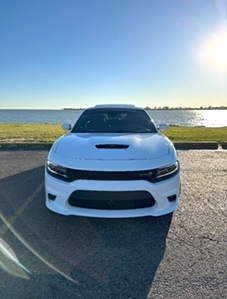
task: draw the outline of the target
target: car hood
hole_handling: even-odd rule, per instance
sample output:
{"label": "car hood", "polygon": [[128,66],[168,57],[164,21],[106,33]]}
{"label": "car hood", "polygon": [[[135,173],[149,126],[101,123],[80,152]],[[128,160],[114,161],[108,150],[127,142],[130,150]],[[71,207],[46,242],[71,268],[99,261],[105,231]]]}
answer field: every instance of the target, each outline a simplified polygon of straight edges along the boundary
{"label": "car hood", "polygon": [[157,159],[162,157],[168,155],[170,151],[169,146],[169,140],[160,133],[148,134],[96,134],[84,133],[80,134],[68,133],[60,138],[56,143],[54,147],[55,154],[65,157],[73,159],[100,160],[126,160]]}

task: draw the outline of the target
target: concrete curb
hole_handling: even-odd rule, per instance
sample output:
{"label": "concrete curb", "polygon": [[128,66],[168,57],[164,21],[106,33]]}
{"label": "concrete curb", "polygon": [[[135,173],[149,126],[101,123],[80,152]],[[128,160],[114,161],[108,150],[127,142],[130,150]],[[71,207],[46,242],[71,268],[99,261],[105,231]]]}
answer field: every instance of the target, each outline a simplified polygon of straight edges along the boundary
{"label": "concrete curb", "polygon": [[27,150],[49,150],[51,148],[52,144],[53,143],[1,143],[0,146],[0,150]]}
{"label": "concrete curb", "polygon": [[[220,147],[223,149],[227,149],[227,142],[223,142],[220,144],[217,142],[173,142],[174,145],[177,150],[216,150]],[[1,143],[0,146],[0,150],[48,150],[52,147],[52,143]]]}
{"label": "concrete curb", "polygon": [[198,149],[205,150],[217,150],[219,146],[220,145],[216,142],[174,142],[174,145],[176,149],[181,150],[200,150]]}
{"label": "concrete curb", "polygon": [[227,142],[222,142],[221,145],[222,149],[227,149]]}

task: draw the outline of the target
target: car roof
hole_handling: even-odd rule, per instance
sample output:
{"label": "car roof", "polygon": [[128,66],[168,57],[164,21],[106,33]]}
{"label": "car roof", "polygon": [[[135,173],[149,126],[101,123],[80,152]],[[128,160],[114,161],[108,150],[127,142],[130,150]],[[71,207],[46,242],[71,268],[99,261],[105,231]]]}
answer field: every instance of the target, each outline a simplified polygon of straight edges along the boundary
{"label": "car roof", "polygon": [[101,109],[110,108],[129,109],[134,109],[138,110],[139,109],[143,110],[143,108],[141,107],[136,107],[135,105],[131,104],[100,104],[96,105],[94,107],[90,107],[85,110],[90,109]]}

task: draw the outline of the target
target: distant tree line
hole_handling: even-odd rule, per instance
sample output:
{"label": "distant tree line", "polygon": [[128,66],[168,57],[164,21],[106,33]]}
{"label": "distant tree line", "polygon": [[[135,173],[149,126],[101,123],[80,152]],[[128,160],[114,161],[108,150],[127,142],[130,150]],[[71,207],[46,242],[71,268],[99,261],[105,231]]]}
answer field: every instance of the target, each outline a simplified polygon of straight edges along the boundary
{"label": "distant tree line", "polygon": [[[216,107],[210,106],[200,106],[199,108],[197,107],[168,107],[170,106],[156,107],[156,106],[152,108],[148,106],[145,106],[144,109],[149,110],[227,110],[227,106],[214,106]],[[61,110],[83,110],[86,108],[61,108]]]}
{"label": "distant tree line", "polygon": [[154,107],[152,108],[148,106],[146,106],[145,109],[148,110],[227,110],[227,106],[218,106],[212,107],[214,106],[209,106],[205,107],[201,106],[198,108],[199,107],[194,108],[196,107],[171,107],[167,106],[159,107]]}

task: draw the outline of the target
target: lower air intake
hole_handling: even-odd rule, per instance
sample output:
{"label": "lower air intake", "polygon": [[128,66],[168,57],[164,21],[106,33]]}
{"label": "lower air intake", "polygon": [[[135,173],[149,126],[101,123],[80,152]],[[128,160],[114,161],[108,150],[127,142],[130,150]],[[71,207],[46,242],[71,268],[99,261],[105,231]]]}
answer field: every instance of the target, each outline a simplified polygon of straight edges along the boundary
{"label": "lower air intake", "polygon": [[72,193],[68,201],[69,205],[77,207],[93,209],[109,210],[113,210],[132,209],[146,208],[154,206],[155,202],[154,198],[149,192],[145,191],[103,191],[97,191],[77,190]]}

